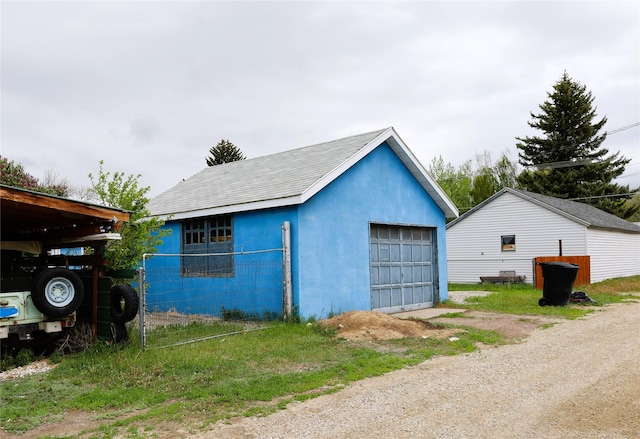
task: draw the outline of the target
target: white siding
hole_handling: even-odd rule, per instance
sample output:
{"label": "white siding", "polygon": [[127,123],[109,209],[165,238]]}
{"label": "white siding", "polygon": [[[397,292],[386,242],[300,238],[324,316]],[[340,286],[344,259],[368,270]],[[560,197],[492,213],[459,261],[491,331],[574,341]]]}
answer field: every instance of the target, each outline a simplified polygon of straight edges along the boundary
{"label": "white siding", "polygon": [[588,251],[591,257],[591,282],[598,282],[607,279],[618,277],[623,277],[640,274],[640,234],[618,232],[599,229],[588,229]]}
{"label": "white siding", "polygon": [[[447,230],[447,246],[449,282],[460,283],[480,283],[480,276],[497,276],[500,271],[515,270],[517,275],[526,275],[526,283],[533,283],[533,258],[539,256],[557,256],[559,252],[559,240],[562,240],[562,251],[565,256],[585,255],[587,251],[586,240],[587,231],[586,227],[538,205],[510,193],[504,193]],[[501,251],[501,235],[515,235],[516,243],[516,251]]]}

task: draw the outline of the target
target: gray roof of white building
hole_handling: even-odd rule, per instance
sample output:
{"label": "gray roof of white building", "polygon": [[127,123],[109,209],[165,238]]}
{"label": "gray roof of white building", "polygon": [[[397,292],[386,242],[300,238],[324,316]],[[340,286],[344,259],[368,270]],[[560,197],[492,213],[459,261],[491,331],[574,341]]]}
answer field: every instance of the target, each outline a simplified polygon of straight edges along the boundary
{"label": "gray roof of white building", "polygon": [[463,220],[496,198],[505,193],[511,193],[524,199],[532,202],[581,224],[587,227],[591,227],[636,233],[640,233],[640,227],[633,223],[625,220],[588,204],[549,196],[518,189],[508,188],[504,188],[475,207],[448,224],[447,229]]}
{"label": "gray roof of white building", "polygon": [[458,213],[456,207],[419,162],[392,128],[380,130],[265,156],[208,167],[151,200],[147,206],[151,216],[178,219],[302,204],[378,146],[387,141],[389,145],[448,217],[456,217]]}

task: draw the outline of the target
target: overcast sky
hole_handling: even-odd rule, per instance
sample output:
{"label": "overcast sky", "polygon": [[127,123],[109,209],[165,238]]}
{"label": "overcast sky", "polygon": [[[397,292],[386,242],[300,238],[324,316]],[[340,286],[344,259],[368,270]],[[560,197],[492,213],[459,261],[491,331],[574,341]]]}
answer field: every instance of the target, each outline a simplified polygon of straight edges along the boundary
{"label": "overcast sky", "polygon": [[105,161],[105,170],[141,175],[140,184],[150,187],[154,197],[204,168],[210,147],[227,138],[251,158],[393,126],[426,168],[437,155],[456,166],[486,150],[496,159],[507,150],[517,160],[516,137],[537,134],[526,125],[564,71],[592,92],[599,117],[607,116],[606,131],[636,125],[609,136],[603,146],[633,160],[620,182],[640,186],[640,26],[640,2],[547,1],[477,2],[225,2],[203,1],[57,2],[1,1],[1,155],[22,164],[28,172],[41,179],[50,171],[76,185],[89,186],[88,173],[97,174],[100,159]]}

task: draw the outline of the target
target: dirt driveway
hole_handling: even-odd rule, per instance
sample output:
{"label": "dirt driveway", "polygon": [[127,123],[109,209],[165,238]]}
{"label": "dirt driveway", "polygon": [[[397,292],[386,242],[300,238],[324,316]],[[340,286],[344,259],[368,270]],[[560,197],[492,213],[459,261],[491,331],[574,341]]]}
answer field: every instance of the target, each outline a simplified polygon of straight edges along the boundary
{"label": "dirt driveway", "polygon": [[572,321],[561,321],[551,327],[533,330],[529,337],[516,344],[479,350],[471,354],[433,359],[414,367],[354,383],[340,392],[289,406],[286,410],[264,418],[244,418],[218,424],[211,430],[196,436],[202,438],[387,438],[547,438],[551,439],[582,438],[640,438],[640,302],[603,307],[586,317]]}

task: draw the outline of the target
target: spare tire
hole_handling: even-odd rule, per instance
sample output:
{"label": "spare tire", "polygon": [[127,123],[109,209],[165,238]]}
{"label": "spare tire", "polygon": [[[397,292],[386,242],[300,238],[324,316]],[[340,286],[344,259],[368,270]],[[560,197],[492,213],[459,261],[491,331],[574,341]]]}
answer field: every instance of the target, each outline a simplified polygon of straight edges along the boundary
{"label": "spare tire", "polygon": [[110,325],[112,337],[111,341],[116,344],[124,341],[128,340],[128,332],[126,327],[124,323],[113,322],[112,321]]}
{"label": "spare tire", "polygon": [[132,286],[125,284],[115,284],[111,290],[111,321],[118,323],[125,323],[134,319],[138,312],[139,304],[139,298],[137,292]]}
{"label": "spare tire", "polygon": [[82,281],[76,273],[64,268],[44,269],[36,275],[32,284],[31,294],[33,303],[38,310],[47,317],[56,318],[64,317],[70,315],[82,304],[84,289]]}

